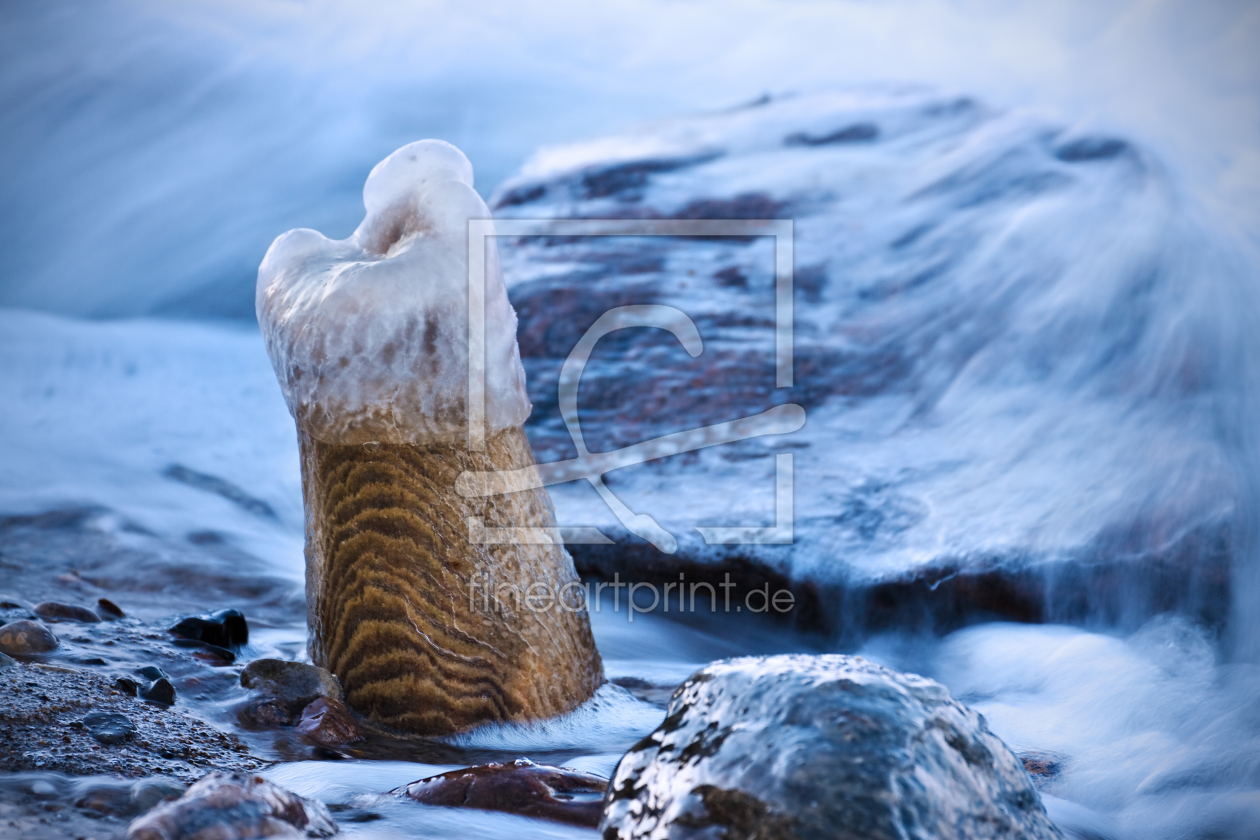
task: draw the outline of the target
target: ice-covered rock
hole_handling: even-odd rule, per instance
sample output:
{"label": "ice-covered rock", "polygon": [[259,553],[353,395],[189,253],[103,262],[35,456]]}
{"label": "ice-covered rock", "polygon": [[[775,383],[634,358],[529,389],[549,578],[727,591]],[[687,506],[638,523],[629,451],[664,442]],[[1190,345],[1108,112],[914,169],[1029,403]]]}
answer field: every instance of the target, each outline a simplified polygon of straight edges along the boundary
{"label": "ice-covered rock", "polygon": [[[695,358],[664,330],[625,330],[600,339],[582,380],[578,407],[587,444],[594,453],[796,402],[808,411],[802,431],[700,450],[609,473],[606,483],[633,512],[649,514],[679,541],[672,558],[629,534],[583,481],[552,487],[561,525],[595,525],[620,546],[572,545],[580,570],[664,580],[734,572],[795,585],[802,610],[832,627],[951,626],[978,614],[1028,620],[1097,620],[1134,627],[1149,615],[1178,607],[1217,624],[1228,614],[1233,559],[1249,554],[1253,529],[1240,516],[1257,493],[1244,465],[1255,462],[1254,339],[1254,266],[1203,221],[1153,156],[1128,140],[1070,130],[1028,113],[998,111],[970,98],[917,88],[880,88],[772,98],[742,108],[660,124],[627,135],[542,151],[490,199],[499,219],[791,219],[794,232],[794,383],[776,389],[774,242],[766,236],[528,236],[499,243],[535,411],[528,430],[543,462],[576,456],[555,396],[561,363],[590,325],[611,306],[654,303],[678,307],[696,323],[705,346]],[[794,458],[794,544],[708,545],[695,526],[774,525],[776,454]]]}
{"label": "ice-covered rock", "polygon": [[[310,229],[291,230],[276,239],[259,267],[256,308],[269,353],[287,403],[300,428],[321,441],[344,444],[378,442],[415,444],[464,438],[467,427],[469,319],[468,220],[490,218],[486,205],[474,190],[472,165],[456,147],[438,140],[422,140],[400,148],[372,169],[364,188],[365,219],[349,239],[333,241]],[[530,412],[515,337],[516,318],[506,296],[493,237],[486,247],[484,299],[486,419],[492,433],[522,424]]]}
{"label": "ice-covered rock", "polygon": [[790,655],[727,660],[710,665],[689,679],[672,698],[665,722],[622,758],[610,783],[601,830],[603,838],[679,840],[704,837],[842,838],[859,837],[883,840],[981,840],[985,838],[1061,840],[1020,761],[1001,740],[989,732],[982,717],[951,699],[945,687],[921,677],[889,670],[856,657]]}

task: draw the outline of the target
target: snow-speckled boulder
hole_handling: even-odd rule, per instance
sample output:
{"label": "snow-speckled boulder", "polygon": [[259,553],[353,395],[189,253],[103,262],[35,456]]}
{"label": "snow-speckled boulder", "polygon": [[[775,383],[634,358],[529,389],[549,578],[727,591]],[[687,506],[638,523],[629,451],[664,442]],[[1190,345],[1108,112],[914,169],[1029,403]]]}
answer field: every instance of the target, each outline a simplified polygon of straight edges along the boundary
{"label": "snow-speckled boulder", "polygon": [[712,664],[689,679],[673,697],[665,723],[623,757],[610,784],[601,830],[604,840],[683,840],[691,838],[926,840],[1063,840],[1050,821],[1028,774],[1011,750],[987,729],[982,716],[952,700],[946,689],[935,681],[886,669],[857,657],[788,655],[728,660]]}
{"label": "snow-speckled boulder", "polygon": [[[597,236],[500,237],[500,248],[534,409],[527,429],[542,462],[576,457],[556,403],[560,364],[603,311],[627,304],[665,304],[689,315],[704,341],[695,358],[666,330],[631,328],[601,338],[582,377],[578,403],[587,446],[595,453],[796,403],[808,414],[801,430],[688,452],[611,472],[605,482],[633,513],[650,515],[677,539],[677,554],[665,555],[625,529],[586,481],[552,487],[560,525],[596,525],[618,544],[570,546],[583,573],[662,581],[733,573],[752,585],[795,586],[799,610],[831,626],[951,628],[978,615],[1025,621],[1098,620],[1135,627],[1151,615],[1178,608],[1216,625],[1228,614],[1231,558],[1247,551],[1240,513],[1259,501],[1245,464],[1255,459],[1256,398],[1247,359],[1257,357],[1255,267],[1182,196],[1160,162],[1133,140],[1072,129],[1032,113],[997,109],[966,96],[919,88],[877,88],[767,98],[741,108],[667,121],[618,136],[543,150],[489,200],[497,219],[791,219],[794,232],[794,383],[775,387],[774,243],[769,237]],[[777,455],[794,457],[793,544],[707,545],[696,526],[767,526],[775,523],[775,469]]]}

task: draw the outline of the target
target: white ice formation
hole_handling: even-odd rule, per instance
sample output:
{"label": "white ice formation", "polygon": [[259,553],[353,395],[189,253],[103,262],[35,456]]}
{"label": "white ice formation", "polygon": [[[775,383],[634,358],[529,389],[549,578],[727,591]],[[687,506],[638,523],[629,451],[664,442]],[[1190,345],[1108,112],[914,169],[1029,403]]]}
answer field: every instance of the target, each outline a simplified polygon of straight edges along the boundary
{"label": "white ice formation", "polygon": [[[468,359],[468,220],[490,218],[489,210],[473,188],[472,165],[459,149],[441,140],[422,140],[400,148],[372,169],[364,188],[365,219],[350,238],[337,241],[308,228],[289,231],[274,240],[259,269],[255,306],[271,360],[289,408],[301,430],[327,443],[426,443],[459,441],[467,433]],[[507,298],[493,236],[487,239],[485,268],[485,419],[491,433],[522,424],[530,412],[516,338],[516,315]]]}

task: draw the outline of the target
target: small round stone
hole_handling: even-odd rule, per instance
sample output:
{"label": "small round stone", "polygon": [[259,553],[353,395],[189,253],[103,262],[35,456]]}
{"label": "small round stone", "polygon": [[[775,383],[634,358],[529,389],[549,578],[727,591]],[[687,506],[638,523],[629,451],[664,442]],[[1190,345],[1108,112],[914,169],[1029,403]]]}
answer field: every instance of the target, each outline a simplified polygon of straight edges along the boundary
{"label": "small round stone", "polygon": [[58,639],[46,626],[37,621],[19,620],[0,626],[0,652],[11,654],[31,654],[48,652],[58,647]]}
{"label": "small round stone", "polygon": [[74,621],[84,623],[100,623],[100,618],[97,613],[85,607],[60,602],[48,601],[36,605],[32,611],[45,620],[54,621]]}
{"label": "small round stone", "polygon": [[130,738],[137,729],[131,720],[123,714],[110,712],[96,711],[90,713],[82,719],[82,724],[95,739],[103,744],[112,745],[118,744]]}

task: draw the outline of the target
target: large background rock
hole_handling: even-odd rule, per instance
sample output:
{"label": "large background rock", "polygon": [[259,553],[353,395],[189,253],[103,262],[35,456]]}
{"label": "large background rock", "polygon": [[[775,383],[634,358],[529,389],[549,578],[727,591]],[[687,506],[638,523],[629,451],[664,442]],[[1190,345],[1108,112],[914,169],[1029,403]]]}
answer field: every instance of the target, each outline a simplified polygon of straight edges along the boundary
{"label": "large background rock", "polygon": [[1062,836],[1051,824],[1023,765],[976,713],[953,701],[943,686],[921,677],[892,671],[851,656],[780,656],[729,660],[709,665],[682,686],[671,702],[665,723],[623,757],[611,782],[601,829],[605,840],[683,840],[690,837],[765,838],[865,838],[869,840],[1025,840],[1054,840]]}
{"label": "large background rock", "polygon": [[[797,615],[836,629],[956,625],[980,614],[1028,621],[1089,619],[1133,627],[1151,613],[1180,608],[1214,624],[1227,616],[1232,558],[1246,547],[1237,512],[1254,493],[1242,472],[1252,453],[1245,357],[1253,352],[1242,313],[1254,310],[1250,269],[1199,222],[1155,159],[1125,139],[1075,132],[1028,114],[996,111],[970,98],[917,89],[880,89],[764,99],[744,108],[661,124],[636,133],[541,152],[490,200],[497,216],[513,218],[777,218],[795,221],[795,383],[774,389],[772,240],[597,237],[506,239],[500,244],[535,409],[528,431],[543,461],[575,456],[555,403],[559,365],[591,323],[613,305],[652,303],[675,305],[695,319],[706,346],[694,360],[663,330],[633,329],[602,339],[583,379],[579,402],[587,444],[595,452],[796,402],[809,412],[802,431],[689,453],[608,474],[607,483],[634,512],[650,514],[680,541],[674,558],[627,534],[585,481],[552,488],[562,525],[599,525],[619,546],[570,548],[587,573],[675,580],[678,569],[709,577],[734,569],[753,581],[790,582],[803,598]],[[706,547],[694,525],[771,525],[776,453],[795,455],[795,545]]]}

